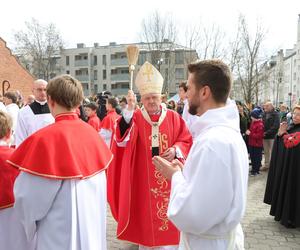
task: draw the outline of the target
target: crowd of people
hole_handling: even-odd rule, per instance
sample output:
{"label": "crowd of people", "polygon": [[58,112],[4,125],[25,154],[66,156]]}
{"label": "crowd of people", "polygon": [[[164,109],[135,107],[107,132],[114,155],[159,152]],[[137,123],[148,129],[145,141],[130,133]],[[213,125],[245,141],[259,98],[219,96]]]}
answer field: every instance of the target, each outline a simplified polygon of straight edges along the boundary
{"label": "crowd of people", "polygon": [[[107,249],[106,238],[106,205],[108,201],[112,215],[117,222],[116,238],[138,245],[142,249],[244,249],[244,236],[240,223],[245,213],[249,170],[248,154],[251,160],[250,176],[257,176],[260,172],[270,170],[264,202],[271,204],[271,213],[286,226],[296,227],[300,225],[299,177],[297,170],[299,145],[300,106],[296,106],[289,115],[282,104],[280,112],[276,111],[271,103],[267,102],[261,107],[256,107],[250,111],[241,103],[229,99],[232,82],[231,72],[226,64],[219,60],[202,60],[188,65],[189,79],[178,86],[179,101],[169,100],[161,93],[164,80],[158,70],[146,61],[136,76],[135,83],[141,98],[139,103],[134,92],[129,90],[127,96],[118,98],[105,91],[91,98],[84,98],[81,83],[70,75],[57,76],[48,82],[40,79],[33,82],[33,95],[28,96],[26,103],[22,103],[16,92],[6,92],[0,106],[0,249],[49,250],[92,250]],[[262,153],[265,160],[262,166]]]}

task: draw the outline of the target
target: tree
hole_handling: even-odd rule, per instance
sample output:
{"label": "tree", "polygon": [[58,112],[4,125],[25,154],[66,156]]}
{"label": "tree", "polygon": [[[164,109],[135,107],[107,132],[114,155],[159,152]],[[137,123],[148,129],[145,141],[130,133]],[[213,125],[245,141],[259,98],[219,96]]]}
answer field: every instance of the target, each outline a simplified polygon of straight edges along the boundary
{"label": "tree", "polygon": [[[174,48],[175,42],[177,38],[177,28],[172,16],[168,15],[163,16],[156,10],[146,18],[142,22],[142,29],[140,34],[141,40],[147,43],[148,49],[151,53],[151,63],[157,67],[160,72],[162,63],[168,65],[167,69],[168,75],[165,76],[165,79],[170,79],[170,73],[174,71],[174,69],[170,69],[169,65],[170,55],[170,51]],[[165,80],[163,87],[163,92],[168,92],[168,80]]]}
{"label": "tree", "polygon": [[239,20],[239,29],[238,31],[240,35],[240,45],[236,49],[238,53],[235,60],[236,72],[238,76],[238,82],[240,83],[244,98],[245,102],[249,104],[258,100],[258,96],[260,85],[264,78],[265,77],[261,77],[261,73],[263,66],[264,59],[261,57],[260,52],[262,44],[265,38],[266,32],[260,23],[258,23],[256,29],[255,33],[253,38],[247,24],[245,16],[240,15]]}
{"label": "tree", "polygon": [[56,69],[57,65],[56,60],[60,50],[62,48],[63,44],[62,38],[55,25],[52,23],[44,25],[40,24],[36,19],[32,18],[31,21],[24,22],[26,27],[25,31],[19,31],[14,35],[17,45],[16,49],[17,53],[21,56],[21,62],[25,63],[27,69],[28,69],[38,78],[42,78],[48,81],[52,76],[52,72]]}

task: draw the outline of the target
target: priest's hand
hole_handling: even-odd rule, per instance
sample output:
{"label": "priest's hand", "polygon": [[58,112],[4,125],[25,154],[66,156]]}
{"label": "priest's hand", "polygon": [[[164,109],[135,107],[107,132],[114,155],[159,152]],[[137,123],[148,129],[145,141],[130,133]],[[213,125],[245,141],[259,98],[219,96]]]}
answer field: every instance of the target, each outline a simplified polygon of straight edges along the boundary
{"label": "priest's hand", "polygon": [[136,103],[136,97],[133,91],[131,90],[129,90],[127,96],[126,95],[127,105],[128,105],[127,107],[128,111],[129,109],[130,111],[135,109]]}
{"label": "priest's hand", "polygon": [[160,171],[164,177],[170,180],[175,172],[180,171],[181,171],[182,165],[178,160],[173,160],[175,161],[170,162],[159,156],[154,156],[152,159],[152,161],[158,171]]}
{"label": "priest's hand", "polygon": [[160,155],[163,158],[169,161],[170,162],[175,159],[176,154],[176,150],[175,147],[171,147],[169,148]]}

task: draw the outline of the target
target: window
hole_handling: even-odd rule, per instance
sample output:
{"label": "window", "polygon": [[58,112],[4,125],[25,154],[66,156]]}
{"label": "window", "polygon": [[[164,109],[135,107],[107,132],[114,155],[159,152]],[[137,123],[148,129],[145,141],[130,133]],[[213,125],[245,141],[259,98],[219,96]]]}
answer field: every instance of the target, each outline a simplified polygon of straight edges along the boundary
{"label": "window", "polygon": [[169,71],[167,67],[165,70],[165,73],[164,78],[167,83],[168,81],[169,74],[168,73]]}
{"label": "window", "polygon": [[103,70],[103,79],[104,81],[107,77],[106,72],[106,70]]}
{"label": "window", "polygon": [[66,74],[70,74],[70,71],[68,70],[67,69]]}
{"label": "window", "polygon": [[107,85],[105,84],[103,84],[103,90],[107,90]]}
{"label": "window", "polygon": [[293,80],[296,80],[296,73],[294,73],[293,76]]}
{"label": "window", "polygon": [[111,75],[117,74],[117,72],[118,74],[117,69],[112,69],[111,71]]}
{"label": "window", "polygon": [[80,55],[76,55],[75,57],[75,61],[81,60],[81,56]]}
{"label": "window", "polygon": [[121,69],[121,74],[128,74],[129,73],[129,69]]}
{"label": "window", "polygon": [[176,68],[175,71],[175,78],[178,79],[184,79],[184,69],[182,68]]}
{"label": "window", "polygon": [[106,65],[106,55],[103,55],[102,58],[102,65]]}
{"label": "window", "polygon": [[121,86],[122,89],[129,89],[129,83],[122,83]]}
{"label": "window", "polygon": [[69,56],[66,56],[66,64],[68,67],[69,63]]}
{"label": "window", "polygon": [[97,80],[97,70],[94,70],[94,80]]}
{"label": "window", "polygon": [[97,56],[94,56],[94,60],[93,64],[94,66],[97,65]]}
{"label": "window", "polygon": [[95,94],[98,93],[98,85],[95,84],[94,87],[94,92]]}
{"label": "window", "polygon": [[139,65],[143,65],[145,63],[147,56],[147,54],[145,53],[140,53],[139,57],[138,58],[138,63]]}
{"label": "window", "polygon": [[86,56],[85,54],[83,57],[84,60],[87,60],[88,58],[87,54]]}
{"label": "window", "polygon": [[175,63],[178,64],[183,64],[184,62],[184,56],[183,51],[177,51],[175,54]]}

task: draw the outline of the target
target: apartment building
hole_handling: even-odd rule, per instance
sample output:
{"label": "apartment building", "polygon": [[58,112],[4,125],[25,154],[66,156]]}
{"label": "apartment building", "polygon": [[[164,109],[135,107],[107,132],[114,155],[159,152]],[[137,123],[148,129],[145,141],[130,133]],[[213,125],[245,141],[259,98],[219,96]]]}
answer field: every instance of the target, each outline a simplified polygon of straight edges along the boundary
{"label": "apartment building", "polygon": [[286,51],[280,50],[276,55],[271,57],[267,63],[268,67],[266,67],[263,74],[267,75],[266,79],[263,83],[262,90],[259,97],[260,103],[268,100],[272,101],[274,105],[279,106],[279,104],[284,103],[291,107],[300,101],[300,13],[298,17],[297,34],[297,41],[293,48],[285,50]]}
{"label": "apartment building", "polygon": [[[85,44],[79,43],[76,48],[64,49],[60,51],[60,59],[58,60],[59,68],[55,74],[69,74],[81,81],[86,97],[106,90],[111,91],[113,95],[124,95],[128,92],[130,80],[126,50],[127,44],[117,44],[113,42],[106,46],[100,46],[96,42],[93,47],[86,47]],[[134,77],[143,63],[148,61],[155,65],[161,73],[164,79],[164,92],[167,92],[170,96],[176,93],[179,83],[187,78],[187,64],[192,61],[198,58],[196,51],[177,44],[172,43],[166,40],[159,44],[159,49],[154,49],[153,44],[141,43],[135,44],[140,48],[140,52],[134,75]],[[134,85],[134,91],[137,91]]]}

